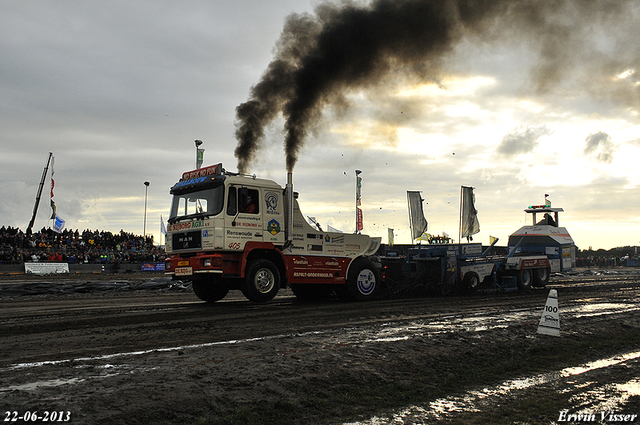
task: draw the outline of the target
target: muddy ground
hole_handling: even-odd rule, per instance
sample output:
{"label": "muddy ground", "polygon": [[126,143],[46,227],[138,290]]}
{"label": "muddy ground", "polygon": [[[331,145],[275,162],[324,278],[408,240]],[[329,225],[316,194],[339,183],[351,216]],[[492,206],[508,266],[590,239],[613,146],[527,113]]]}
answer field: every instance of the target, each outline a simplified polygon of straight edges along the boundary
{"label": "muddy ground", "polygon": [[[632,269],[582,270],[572,275],[554,276],[546,290],[483,294],[460,297],[425,297],[420,294],[397,294],[371,303],[344,303],[334,299],[316,303],[301,303],[286,289],[265,306],[248,302],[238,292],[213,305],[200,302],[185,285],[173,284],[160,276],[127,275],[111,276],[0,277],[0,399],[5,421],[25,422],[26,411],[77,424],[296,424],[331,424],[504,423],[537,424],[562,423],[573,414],[587,414],[607,424],[612,410],[629,423],[640,423],[640,388],[640,276]],[[537,328],[550,287],[559,291],[561,337],[538,335]]]}

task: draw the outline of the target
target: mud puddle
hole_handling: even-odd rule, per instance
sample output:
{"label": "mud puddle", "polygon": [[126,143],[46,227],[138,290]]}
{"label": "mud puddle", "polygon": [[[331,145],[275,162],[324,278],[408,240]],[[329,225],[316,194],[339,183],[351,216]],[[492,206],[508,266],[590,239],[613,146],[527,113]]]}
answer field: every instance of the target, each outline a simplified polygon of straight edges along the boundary
{"label": "mud puddle", "polygon": [[[439,317],[435,320],[415,320],[411,322],[395,322],[385,323],[375,327],[355,327],[343,329],[290,334],[281,334],[272,336],[167,347],[145,350],[115,353],[89,357],[15,364],[0,369],[0,393],[14,390],[31,391],[54,386],[72,386],[86,380],[105,379],[121,373],[144,373],[148,370],[135,359],[148,355],[158,355],[200,350],[208,348],[239,347],[247,347],[261,342],[278,340],[293,346],[304,340],[308,351],[329,350],[336,346],[373,344],[407,340],[417,338],[430,338],[438,335],[462,332],[479,333],[493,329],[506,328],[513,324],[530,323],[534,335],[542,306],[536,308],[517,310],[506,314],[502,312],[475,314],[468,317],[461,315],[451,315]],[[619,313],[638,309],[637,305],[632,303],[603,303],[589,305],[588,309],[577,307],[566,308],[560,313],[561,319],[563,312],[573,317],[579,312],[581,316]],[[539,376],[504,383],[498,391],[507,391],[526,388],[558,378]],[[436,414],[447,411],[467,410],[473,408],[463,400],[438,400],[429,409]],[[19,383],[3,384],[2,376],[15,370],[24,370],[22,378]],[[44,379],[52,369],[65,370],[65,378],[51,379]],[[490,397],[496,395],[498,390],[488,390],[482,393],[471,393],[468,397]],[[581,369],[562,372],[569,374],[579,374]],[[596,368],[596,365],[587,365],[585,371]]]}
{"label": "mud puddle", "polygon": [[[406,323],[399,325],[392,323],[383,324],[378,330],[365,330],[364,342],[385,342],[410,339],[419,336],[426,336],[444,333],[456,333],[461,331],[472,332],[479,332],[502,328],[506,328],[515,323],[526,323],[531,322],[534,330],[537,325],[543,306],[513,311],[509,313],[481,313],[470,316],[456,315],[445,316],[433,321],[415,321],[407,325]],[[560,320],[564,317],[579,318],[625,313],[640,310],[639,306],[635,303],[594,303],[587,306],[580,306],[560,307]],[[362,331],[358,329],[351,337],[362,341]]]}
{"label": "mud puddle", "polygon": [[[449,418],[451,415],[479,412],[493,404],[498,404],[507,399],[517,399],[518,393],[530,388],[559,382],[562,391],[576,393],[570,399],[571,406],[566,406],[573,411],[584,411],[585,417],[592,415],[598,420],[603,414],[605,421],[611,412],[619,412],[629,397],[640,395],[640,379],[635,378],[623,383],[614,383],[601,385],[589,379],[588,374],[599,369],[620,366],[633,367],[640,359],[640,350],[622,355],[603,359],[583,365],[543,374],[506,381],[494,387],[471,391],[461,396],[449,397],[436,400],[424,406],[413,406],[391,413],[383,417],[375,416],[366,421],[345,423],[342,425],[375,425],[392,424],[396,425],[433,422]],[[578,375],[585,375],[585,379],[572,379]]]}

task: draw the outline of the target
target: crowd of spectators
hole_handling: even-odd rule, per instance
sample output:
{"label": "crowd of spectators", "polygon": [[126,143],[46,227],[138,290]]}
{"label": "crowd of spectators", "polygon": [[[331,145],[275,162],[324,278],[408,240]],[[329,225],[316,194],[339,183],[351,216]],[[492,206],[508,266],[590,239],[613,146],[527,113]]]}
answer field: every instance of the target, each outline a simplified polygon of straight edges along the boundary
{"label": "crowd of spectators", "polygon": [[603,256],[590,256],[586,257],[578,257],[576,260],[576,267],[586,267],[609,268],[618,267],[626,265],[626,259],[629,257],[623,258]]}
{"label": "crowd of spectators", "polygon": [[65,262],[71,264],[96,263],[119,263],[160,262],[164,260],[164,248],[154,245],[153,236],[143,237],[121,231],[115,234],[107,231],[87,230],[82,231],[65,229],[59,233],[50,228],[43,228],[39,231],[27,234],[18,228],[2,226],[0,230],[0,264],[21,264],[25,262]]}

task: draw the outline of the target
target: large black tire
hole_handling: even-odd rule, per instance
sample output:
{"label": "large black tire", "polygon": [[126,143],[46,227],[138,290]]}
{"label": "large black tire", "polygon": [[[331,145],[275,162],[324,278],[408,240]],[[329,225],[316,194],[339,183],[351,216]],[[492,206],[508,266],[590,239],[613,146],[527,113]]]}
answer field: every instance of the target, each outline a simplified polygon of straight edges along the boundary
{"label": "large black tire", "polygon": [[196,279],[192,281],[192,287],[194,292],[197,297],[204,301],[212,303],[223,299],[229,291],[229,284],[222,279],[218,278],[213,278],[211,279]]}
{"label": "large black tire", "polygon": [[474,272],[467,272],[464,277],[463,282],[463,291],[466,293],[475,293],[479,289],[480,285],[480,280],[478,275]]}
{"label": "large black tire", "polygon": [[354,260],[351,265],[348,273],[347,280],[345,285],[337,285],[335,290],[339,298],[344,301],[368,301],[376,298],[381,290],[381,280],[379,272],[372,261],[366,258],[361,257]]}
{"label": "large black tire", "polygon": [[550,271],[548,267],[543,268],[535,269],[533,273],[533,286],[538,287],[544,288],[548,284],[550,276]]}
{"label": "large black tire", "polygon": [[262,303],[268,302],[274,298],[280,289],[280,274],[278,269],[275,264],[268,260],[264,259],[258,259],[249,263],[245,277],[241,285],[241,289],[246,298],[253,302]]}
{"label": "large black tire", "polygon": [[531,269],[523,269],[518,273],[517,280],[517,284],[519,289],[523,290],[527,290],[531,288],[533,280],[533,274]]}

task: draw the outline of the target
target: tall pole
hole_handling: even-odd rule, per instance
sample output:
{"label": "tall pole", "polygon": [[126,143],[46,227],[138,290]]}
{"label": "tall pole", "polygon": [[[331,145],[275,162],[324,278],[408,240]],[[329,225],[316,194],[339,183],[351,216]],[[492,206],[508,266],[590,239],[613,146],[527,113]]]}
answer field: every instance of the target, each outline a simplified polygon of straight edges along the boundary
{"label": "tall pole", "polygon": [[147,207],[147,203],[148,187],[151,183],[147,181],[144,182],[145,188],[145,200],[144,217],[143,236],[143,243],[146,243],[146,227]]}
{"label": "tall pole", "polygon": [[359,207],[361,204],[361,199],[360,180],[359,175],[363,172],[360,170],[355,170],[356,180],[356,196],[355,203],[356,201],[355,211],[356,215],[355,219],[356,221],[355,234],[359,233],[359,225],[358,227],[359,219]]}
{"label": "tall pole", "polygon": [[31,230],[34,224],[36,217],[39,204],[44,183],[47,173],[48,169],[53,153],[49,151],[49,157],[46,165],[43,172],[40,184],[38,190],[34,207],[32,217],[27,227],[27,235],[31,235]]}
{"label": "tall pole", "polygon": [[200,140],[196,140],[194,141],[195,145],[195,163],[196,169],[200,168],[199,164],[198,163],[198,152],[199,146],[200,146],[204,143]]}

